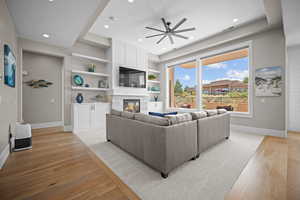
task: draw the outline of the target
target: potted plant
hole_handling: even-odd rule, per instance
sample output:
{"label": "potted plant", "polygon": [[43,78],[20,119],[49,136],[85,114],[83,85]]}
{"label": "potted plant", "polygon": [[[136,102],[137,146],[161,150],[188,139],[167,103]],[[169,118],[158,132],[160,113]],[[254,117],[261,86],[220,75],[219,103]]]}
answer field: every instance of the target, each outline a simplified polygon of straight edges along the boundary
{"label": "potted plant", "polygon": [[156,78],[156,76],[152,74],[149,74],[148,76],[148,80],[155,80]]}

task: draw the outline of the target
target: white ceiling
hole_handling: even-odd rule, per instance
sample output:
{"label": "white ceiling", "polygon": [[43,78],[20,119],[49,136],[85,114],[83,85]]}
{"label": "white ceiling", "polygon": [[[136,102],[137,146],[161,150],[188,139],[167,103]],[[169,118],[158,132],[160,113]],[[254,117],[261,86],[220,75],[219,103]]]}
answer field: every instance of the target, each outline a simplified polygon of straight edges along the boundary
{"label": "white ceiling", "polygon": [[[96,21],[89,32],[103,36],[122,40],[142,47],[152,53],[159,55],[175,48],[178,48],[188,44],[220,32],[229,27],[235,25],[239,25],[265,17],[264,10],[264,6],[262,0],[135,0],[134,3],[130,3],[126,0],[111,0]],[[174,37],[175,45],[171,45],[167,38],[157,46],[156,42],[161,37],[145,39],[145,36],[157,33],[153,31],[145,29],[145,25],[163,29],[163,25],[161,22],[161,17],[164,17],[174,25],[184,17],[188,19],[180,28],[196,27],[196,31],[191,32],[187,32],[182,35],[195,37],[189,41]],[[110,16],[116,17],[115,21],[108,20]],[[234,17],[239,19],[238,23],[233,23]],[[104,28],[106,24],[110,26],[108,30]],[[143,42],[138,42],[138,38],[143,38]]]}
{"label": "white ceiling", "polygon": [[[17,29],[18,36],[25,38],[61,46],[68,47],[72,46],[86,26],[91,17],[97,10],[104,0],[54,0],[53,2],[49,2],[49,0],[6,0],[9,9]],[[50,34],[50,38],[46,39],[41,36],[44,33]]]}
{"label": "white ceiling", "polygon": [[300,12],[299,14],[300,6],[300,1],[298,0],[282,0],[282,12],[283,18],[284,28],[286,39],[287,46],[300,45]]}

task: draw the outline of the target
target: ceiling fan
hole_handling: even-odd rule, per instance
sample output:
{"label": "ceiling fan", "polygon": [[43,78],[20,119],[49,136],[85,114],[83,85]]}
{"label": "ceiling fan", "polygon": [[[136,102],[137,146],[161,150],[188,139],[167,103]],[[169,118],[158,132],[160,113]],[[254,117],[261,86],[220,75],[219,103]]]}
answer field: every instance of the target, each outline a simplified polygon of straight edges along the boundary
{"label": "ceiling fan", "polygon": [[146,38],[150,38],[154,37],[163,36],[155,43],[158,44],[162,41],[167,37],[168,37],[171,44],[174,44],[174,41],[173,36],[176,37],[184,39],[189,39],[188,37],[178,34],[181,33],[190,31],[194,31],[195,30],[194,26],[193,28],[190,28],[178,30],[179,26],[180,26],[188,19],[184,18],[180,21],[173,27],[171,27],[171,22],[165,22],[167,21],[163,18],[161,18],[165,28],[165,30],[161,30],[156,28],[148,27],[144,27],[147,29],[156,31],[161,33],[157,34],[148,36],[146,36]]}

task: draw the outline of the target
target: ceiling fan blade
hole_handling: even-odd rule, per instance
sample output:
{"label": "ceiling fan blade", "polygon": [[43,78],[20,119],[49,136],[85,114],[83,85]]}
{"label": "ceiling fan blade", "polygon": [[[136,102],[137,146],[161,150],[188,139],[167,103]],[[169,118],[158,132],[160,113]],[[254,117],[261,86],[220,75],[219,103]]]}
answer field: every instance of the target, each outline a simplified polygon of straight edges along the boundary
{"label": "ceiling fan blade", "polygon": [[179,33],[184,32],[193,31],[197,29],[195,28],[187,28],[189,29],[185,29],[174,31],[172,32],[174,33]]}
{"label": "ceiling fan blade", "polygon": [[176,30],[179,26],[183,24],[183,23],[188,19],[184,18],[182,20],[175,25],[172,29],[172,31]]}
{"label": "ceiling fan blade", "polygon": [[165,33],[161,33],[161,34],[152,35],[148,36],[145,37],[147,38],[152,38],[153,37],[165,35]]}
{"label": "ceiling fan blade", "polygon": [[172,34],[173,36],[178,37],[184,39],[190,39],[188,37],[177,34]]}
{"label": "ceiling fan blade", "polygon": [[158,42],[157,40],[157,44],[159,44],[162,40],[166,38],[166,35],[164,35]]}
{"label": "ceiling fan blade", "polygon": [[161,18],[162,21],[167,31],[169,30],[169,28],[167,24],[167,23],[164,18]]}
{"label": "ceiling fan blade", "polygon": [[147,29],[156,31],[164,33],[165,31],[158,29],[150,27],[144,27]]}
{"label": "ceiling fan blade", "polygon": [[168,35],[169,41],[170,39],[171,44],[174,44],[174,41],[171,35]]}

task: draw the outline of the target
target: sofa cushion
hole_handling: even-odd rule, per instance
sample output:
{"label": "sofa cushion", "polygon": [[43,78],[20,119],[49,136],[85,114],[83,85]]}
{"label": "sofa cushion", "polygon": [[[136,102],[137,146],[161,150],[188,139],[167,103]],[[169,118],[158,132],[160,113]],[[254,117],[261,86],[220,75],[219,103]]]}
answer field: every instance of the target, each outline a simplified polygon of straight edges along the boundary
{"label": "sofa cushion", "polygon": [[173,125],[189,121],[192,121],[192,117],[191,114],[187,113],[182,113],[184,114],[170,115],[169,115],[164,116],[170,120],[170,124]]}
{"label": "sofa cushion", "polygon": [[112,109],[111,112],[112,115],[121,116],[121,111],[119,111]]}
{"label": "sofa cushion", "polygon": [[223,114],[227,112],[227,110],[225,109],[217,109],[218,113],[219,114]]}
{"label": "sofa cushion", "polygon": [[161,117],[164,117],[166,115],[174,115],[178,114],[178,112],[174,112],[164,113],[153,112],[149,112],[149,115]]}
{"label": "sofa cushion", "polygon": [[161,117],[148,115],[141,113],[136,113],[135,116],[135,120],[136,120],[152,124],[163,126],[169,126],[170,124],[170,122],[168,118]]}
{"label": "sofa cushion", "polygon": [[132,119],[134,119],[134,116],[135,114],[131,112],[129,112],[123,111],[125,112],[121,112],[121,116],[125,118]]}
{"label": "sofa cushion", "polygon": [[199,111],[197,112],[192,112],[190,113],[192,117],[193,120],[195,120],[207,117],[207,112],[203,111]]}
{"label": "sofa cushion", "polygon": [[218,112],[215,108],[215,110],[206,110],[207,114],[207,116],[213,116],[218,114]]}

